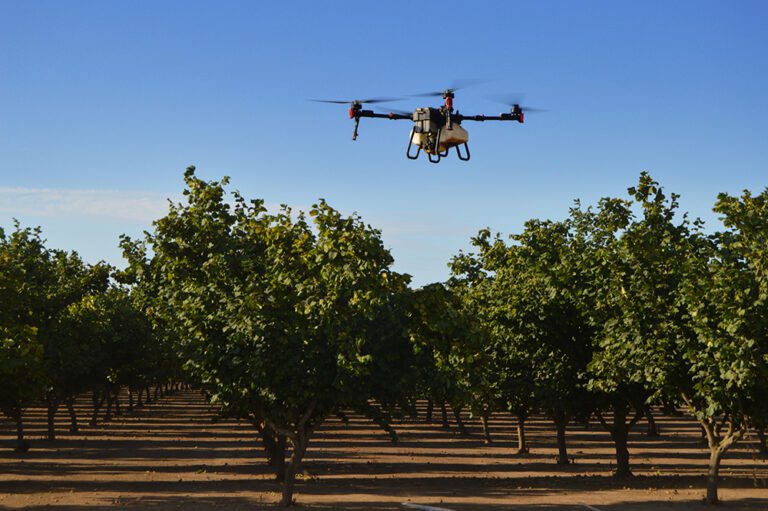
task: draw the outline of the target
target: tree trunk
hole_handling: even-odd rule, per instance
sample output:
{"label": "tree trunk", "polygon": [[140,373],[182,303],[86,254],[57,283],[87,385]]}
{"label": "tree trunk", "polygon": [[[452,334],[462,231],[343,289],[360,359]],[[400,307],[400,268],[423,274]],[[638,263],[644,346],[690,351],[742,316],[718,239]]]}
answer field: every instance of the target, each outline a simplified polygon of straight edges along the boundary
{"label": "tree trunk", "polygon": [[264,449],[267,459],[267,464],[274,469],[276,480],[280,482],[284,481],[286,468],[285,460],[286,448],[286,439],[285,435],[277,434],[273,429],[263,422],[252,418],[252,422],[261,436],[262,445]]}
{"label": "tree trunk", "polygon": [[292,447],[293,445],[291,460],[286,470],[285,479],[283,483],[283,490],[280,505],[284,507],[292,506],[294,503],[293,498],[293,494],[296,476],[309,443],[308,435],[304,431],[296,437],[291,439]]}
{"label": "tree trunk", "polygon": [[449,428],[450,426],[448,418],[447,410],[444,402],[441,402],[440,406],[442,419],[442,428]]}
{"label": "tree trunk", "polygon": [[141,387],[140,385],[137,389],[137,399],[136,406],[137,408],[141,408],[144,406],[144,402],[142,396],[143,392]]}
{"label": "tree trunk", "polygon": [[[720,464],[723,454],[743,436],[744,430],[727,416],[720,425],[716,425],[714,419],[708,420],[701,420],[700,423],[705,432],[710,451],[710,457],[707,478],[705,504],[714,504],[718,503],[718,488],[719,470]],[[724,437],[720,437],[720,431],[727,421],[728,427],[728,431]]]}
{"label": "tree trunk", "polygon": [[461,417],[461,407],[455,407],[451,406],[452,410],[459,432],[460,436],[469,436],[469,433]]}
{"label": "tree trunk", "polygon": [[93,389],[92,398],[92,405],[93,407],[91,419],[89,422],[89,426],[95,427],[97,424],[98,413],[103,403],[104,399],[103,394],[99,391]]}
{"label": "tree trunk", "polygon": [[134,409],[134,404],[133,387],[129,385],[128,392],[128,409],[129,413],[132,413]]}
{"label": "tree trunk", "polygon": [[430,397],[427,402],[426,417],[425,422],[430,423],[432,422],[434,404],[432,399]]}
{"label": "tree trunk", "polygon": [[492,443],[492,438],[490,433],[489,424],[489,416],[488,412],[483,412],[480,416],[482,427],[483,428],[484,442],[488,444]]}
{"label": "tree trunk", "polygon": [[413,422],[417,422],[418,420],[418,410],[417,401],[418,400],[414,399],[411,401],[406,401],[408,409],[409,416],[410,418]]}
{"label": "tree trunk", "polygon": [[17,432],[17,436],[16,445],[14,449],[16,452],[23,453],[27,452],[29,449],[29,442],[24,439],[24,434],[22,412],[20,407],[19,409],[15,410],[14,416],[14,420],[16,425]]}
{"label": "tree trunk", "polygon": [[628,441],[629,432],[631,428],[644,414],[641,412],[636,413],[635,417],[627,423],[626,419],[630,407],[624,403],[620,403],[613,406],[613,423],[610,425],[606,422],[601,413],[597,412],[597,416],[603,426],[610,434],[615,446],[617,467],[614,475],[618,478],[624,478],[632,476],[629,460]]}
{"label": "tree trunk", "polygon": [[156,385],[154,392],[154,401],[158,401],[158,397],[160,389],[160,386],[158,385]]}
{"label": "tree trunk", "polygon": [[112,418],[113,397],[111,391],[107,390],[105,392],[105,398],[107,402],[107,408],[106,408],[104,420],[109,422]]}
{"label": "tree trunk", "polygon": [[526,416],[523,414],[517,414],[517,439],[518,443],[517,454],[523,454],[529,452],[525,434],[525,424]]}
{"label": "tree trunk", "polygon": [[273,460],[274,464],[272,465],[274,470],[276,479],[279,483],[285,481],[286,471],[286,444],[287,440],[285,435],[278,435],[275,447]]}
{"label": "tree trunk", "polygon": [[119,393],[120,389],[118,389],[114,394],[114,398],[115,414],[116,416],[120,416],[122,415],[120,399],[119,398]]}
{"label": "tree trunk", "polygon": [[77,433],[79,430],[77,416],[74,407],[74,397],[70,397],[66,399],[66,404],[70,417],[70,433]]}
{"label": "tree trunk", "polygon": [[669,401],[664,401],[662,407],[662,412],[666,415],[671,416],[678,417],[684,414],[678,410],[673,403]]}
{"label": "tree trunk", "polygon": [[560,412],[556,412],[554,420],[556,426],[557,436],[558,453],[557,464],[562,465],[568,465],[569,461],[567,452],[566,437],[566,429],[568,421],[568,418],[565,413]]}
{"label": "tree trunk", "polygon": [[618,478],[624,478],[632,476],[629,460],[628,441],[628,431],[624,427],[619,427],[613,437],[615,445],[617,466],[616,471],[614,475]]}
{"label": "tree trunk", "polygon": [[57,400],[50,392],[47,397],[47,439],[50,441],[54,441],[56,438],[55,425],[55,417],[59,404]]}
{"label": "tree trunk", "polygon": [[145,400],[147,404],[148,404],[152,403],[151,394],[149,385],[145,385],[146,400]]}
{"label": "tree trunk", "polygon": [[656,423],[650,406],[645,407],[645,415],[648,421],[647,428],[647,437],[659,437],[660,435],[659,430]]}
{"label": "tree trunk", "polygon": [[765,429],[761,427],[756,428],[756,432],[758,439],[758,449],[761,455],[768,454],[768,445],[766,445]]}
{"label": "tree trunk", "polygon": [[708,469],[706,489],[706,504],[714,504],[718,503],[718,488],[719,468],[723,453],[721,449],[717,447],[711,450],[711,451]]}
{"label": "tree trunk", "polygon": [[628,439],[629,429],[626,422],[626,418],[628,410],[626,406],[621,405],[614,406],[613,423],[611,430],[611,435],[615,445],[617,466],[615,476],[619,478],[626,478],[632,475],[629,462]]}

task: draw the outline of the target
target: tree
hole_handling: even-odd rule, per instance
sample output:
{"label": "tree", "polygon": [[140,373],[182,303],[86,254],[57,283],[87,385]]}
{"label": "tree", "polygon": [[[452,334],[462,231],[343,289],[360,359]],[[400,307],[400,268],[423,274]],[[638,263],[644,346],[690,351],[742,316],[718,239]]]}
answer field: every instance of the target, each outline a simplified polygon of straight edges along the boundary
{"label": "tree", "polygon": [[282,505],[291,505],[296,474],[316,428],[330,415],[352,408],[381,418],[388,405],[395,403],[404,365],[396,359],[411,353],[402,306],[408,277],[391,271],[392,257],[384,247],[378,231],[364,224],[356,215],[345,217],[320,200],[310,211],[312,226],[302,213],[295,217],[287,207],[268,215],[260,199],[248,202],[235,192],[233,207],[225,201],[227,180],[209,183],[195,177],[193,166],[185,173],[187,204],[172,204],[168,215],[155,223],[155,233],[145,239],[154,254],[149,264],[165,319],[172,323],[187,359],[184,367],[206,388],[214,402],[225,401],[232,410],[245,411],[290,442],[292,454],[284,479]]}
{"label": "tree", "polygon": [[[15,232],[8,238],[0,231],[0,298],[4,306],[0,310],[0,336],[3,340],[1,373],[13,384],[3,385],[3,408],[17,423],[19,445],[23,442],[22,410],[31,401],[44,397],[48,408],[48,439],[55,439],[54,420],[59,404],[66,403],[71,419],[71,430],[76,431],[78,426],[73,404],[74,397],[91,388],[102,385],[117,373],[135,367],[136,358],[114,349],[114,341],[122,336],[129,339],[129,348],[136,350],[147,344],[136,339],[141,332],[136,323],[120,323],[117,319],[124,311],[115,297],[121,292],[111,284],[109,266],[103,263],[88,265],[74,252],[46,249],[39,229],[21,229],[17,223]],[[155,362],[145,362],[144,370]]]}
{"label": "tree", "polygon": [[[589,313],[587,317],[594,334],[592,338],[592,357],[588,365],[588,388],[595,393],[597,401],[596,415],[613,440],[616,453],[616,477],[627,477],[631,475],[628,445],[628,435],[633,425],[644,415],[645,403],[650,394],[643,373],[644,363],[636,358],[642,347],[624,327],[629,318],[625,315],[632,306],[627,294],[628,279],[633,282],[641,282],[647,270],[627,256],[632,253],[621,246],[634,218],[630,200],[602,198],[595,210],[589,208],[583,209],[578,201],[571,211],[570,219],[575,233],[574,252],[580,256],[577,263],[578,273],[583,277],[583,285],[578,291],[577,298]],[[602,411],[611,411],[611,423],[606,420]]]}
{"label": "tree", "polygon": [[[472,334],[471,352],[472,358],[465,371],[465,380],[469,396],[472,414],[480,417],[483,428],[485,443],[493,442],[490,432],[489,421],[494,411],[509,410],[502,391],[504,379],[499,377],[498,356],[497,346],[491,336],[493,330],[488,315],[487,305],[490,298],[490,290],[493,285],[493,275],[484,269],[482,258],[472,253],[468,254],[461,252],[452,258],[449,264],[452,274],[447,284],[448,289],[459,301],[459,313],[469,324]],[[480,246],[480,240],[485,234],[484,230],[472,241],[476,246]]]}
{"label": "tree", "polygon": [[577,270],[572,229],[569,222],[532,221],[527,221],[523,233],[511,237],[515,244],[510,249],[514,253],[507,258],[508,263],[496,273],[496,282],[502,286],[508,298],[504,304],[512,336],[519,347],[518,351],[526,353],[524,358],[531,361],[533,390],[536,407],[544,411],[554,422],[557,432],[558,464],[569,464],[566,443],[566,427],[571,418],[589,416],[593,406],[591,394],[586,389],[586,367],[591,357],[593,328],[587,323],[587,312],[577,297],[583,279]]}
{"label": "tree", "polygon": [[[568,223],[530,220],[521,234],[510,236],[511,244],[505,244],[498,235],[493,241],[488,230],[482,230],[473,242],[480,252],[477,260],[472,262],[466,257],[454,259],[454,269],[464,272],[464,281],[475,281],[476,302],[491,337],[489,357],[496,365],[495,371],[500,397],[518,417],[518,452],[526,452],[524,421],[532,409],[542,409],[554,420],[558,434],[558,463],[567,464],[568,460],[565,438],[565,429],[570,418],[589,411],[589,397],[583,375],[591,353],[591,331],[575,298],[579,282],[572,254],[572,234]],[[476,270],[481,267],[486,276],[478,280]]]}
{"label": "tree", "polygon": [[[718,475],[722,457],[745,433],[750,424],[763,425],[766,420],[765,386],[768,380],[768,234],[768,190],[754,197],[748,192],[737,198],[721,193],[713,210],[723,215],[726,231],[718,233],[689,254],[687,279],[683,288],[682,304],[688,308],[693,334],[679,338],[679,364],[687,371],[680,385],[682,397],[705,431],[710,452],[710,459],[707,480],[706,502],[712,504],[718,501]],[[721,432],[717,422],[726,422],[725,433]]]}
{"label": "tree", "polygon": [[484,334],[483,357],[486,369],[494,378],[475,380],[482,387],[473,393],[483,398],[483,408],[509,411],[517,420],[518,454],[527,453],[528,449],[525,433],[525,422],[530,414],[536,409],[535,388],[533,381],[534,361],[528,358],[529,353],[523,346],[527,339],[511,325],[516,321],[514,305],[510,305],[509,301],[514,293],[509,293],[508,282],[499,278],[515,256],[516,247],[507,247],[498,235],[491,241],[490,231],[484,228],[472,241],[473,245],[479,248],[479,254],[459,254],[451,263],[453,274],[452,287],[461,291],[468,309],[472,310]]}
{"label": "tree", "polygon": [[35,338],[35,329],[28,327],[11,329],[0,325],[0,381],[4,382],[0,389],[0,411],[13,420],[17,429],[17,437],[16,450],[22,452],[28,450],[28,444],[24,438],[23,419],[22,419],[24,408],[38,396],[41,389],[44,375],[42,368],[43,349],[41,345]]}
{"label": "tree", "polygon": [[[465,314],[459,297],[440,283],[434,283],[421,288],[413,292],[413,321],[411,331],[411,337],[418,362],[416,366],[420,376],[419,383],[429,400],[439,403],[443,411],[447,402],[451,405],[460,434],[467,436],[468,432],[461,418],[461,411],[466,405],[471,403],[471,380],[474,375],[484,373],[478,366],[479,356],[478,334],[469,317]],[[444,427],[448,421],[444,413]]]}
{"label": "tree", "polygon": [[[46,381],[45,398],[48,410],[48,440],[55,440],[55,415],[60,404],[67,403],[74,418],[71,402],[74,396],[88,389],[92,378],[98,367],[100,343],[104,331],[100,324],[99,312],[96,308],[96,296],[106,291],[109,285],[110,268],[106,264],[86,265],[77,253],[51,250],[49,270],[44,284],[45,296],[34,304],[34,319],[40,341],[43,346]],[[73,430],[78,425],[73,421]]]}
{"label": "tree", "polygon": [[37,331],[32,311],[35,303],[43,298],[42,286],[48,266],[48,254],[40,237],[40,229],[23,229],[16,223],[14,232],[7,236],[0,228],[0,325],[0,410],[15,422],[17,430],[16,451],[26,451],[29,445],[24,438],[23,411],[31,402],[39,397],[43,390],[45,379],[43,367],[43,348],[37,337]]}

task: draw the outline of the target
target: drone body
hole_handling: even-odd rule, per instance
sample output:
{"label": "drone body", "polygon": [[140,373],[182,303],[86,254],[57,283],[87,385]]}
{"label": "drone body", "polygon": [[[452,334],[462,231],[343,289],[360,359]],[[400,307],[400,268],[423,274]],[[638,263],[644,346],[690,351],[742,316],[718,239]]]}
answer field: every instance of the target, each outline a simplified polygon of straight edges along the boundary
{"label": "drone body", "polygon": [[[426,152],[430,161],[439,162],[440,158],[447,156],[451,147],[456,147],[458,158],[465,161],[470,159],[468,146],[469,134],[451,114],[442,109],[426,108],[417,108],[413,115],[414,126],[411,131],[409,144],[405,155],[410,159],[417,159],[422,150]],[[411,154],[413,144],[417,148],[415,154]],[[460,149],[463,144],[464,155],[462,155]]]}
{"label": "drone body", "polygon": [[[396,99],[384,98],[352,101],[348,112],[349,118],[354,120],[353,140],[357,139],[360,118],[381,118],[393,120],[411,120],[413,124],[409,138],[406,155],[410,159],[418,159],[422,151],[426,153],[429,161],[433,163],[438,163],[449,154],[450,149],[455,147],[458,158],[463,161],[471,159],[468,144],[469,134],[461,125],[463,121],[509,121],[524,122],[524,111],[518,103],[512,103],[510,113],[489,116],[483,115],[464,115],[453,109],[454,89],[447,89],[441,92],[424,94],[421,96],[442,96],[444,104],[437,108],[426,107],[417,109],[412,113],[400,111],[393,111],[385,114],[363,109],[363,104],[370,104],[391,101]],[[341,104],[346,101],[313,100],[316,101]]]}

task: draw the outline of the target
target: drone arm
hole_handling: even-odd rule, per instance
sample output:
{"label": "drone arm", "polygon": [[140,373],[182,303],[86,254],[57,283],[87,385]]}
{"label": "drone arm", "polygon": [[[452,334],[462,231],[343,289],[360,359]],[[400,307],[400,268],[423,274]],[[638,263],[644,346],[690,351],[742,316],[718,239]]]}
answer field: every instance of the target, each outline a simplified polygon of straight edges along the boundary
{"label": "drone arm", "polygon": [[511,113],[492,116],[484,115],[465,115],[461,114],[454,116],[459,123],[465,120],[482,122],[487,121],[512,121],[523,122],[523,116]]}
{"label": "drone arm", "polygon": [[358,136],[358,129],[360,118],[383,118],[393,120],[407,119],[412,121],[412,115],[408,114],[399,114],[395,113],[383,114],[376,113],[371,110],[350,110],[350,118],[354,119],[354,130],[352,139],[356,140]]}
{"label": "drone arm", "polygon": [[412,120],[412,114],[404,114],[392,113],[382,114],[369,110],[362,110],[358,112],[359,117],[378,118],[394,120]]}

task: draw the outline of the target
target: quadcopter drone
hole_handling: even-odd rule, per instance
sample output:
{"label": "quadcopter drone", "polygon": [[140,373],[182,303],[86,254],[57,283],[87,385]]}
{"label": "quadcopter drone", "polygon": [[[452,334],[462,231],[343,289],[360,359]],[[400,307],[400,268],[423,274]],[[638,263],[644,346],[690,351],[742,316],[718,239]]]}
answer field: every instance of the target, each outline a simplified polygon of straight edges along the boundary
{"label": "quadcopter drone", "polygon": [[[455,147],[458,158],[463,161],[471,159],[468,145],[469,133],[460,125],[464,121],[509,121],[524,122],[524,111],[518,102],[509,103],[510,112],[497,115],[465,115],[454,109],[455,92],[458,88],[454,87],[438,92],[414,95],[421,96],[443,97],[444,104],[437,108],[426,107],[418,108],[412,113],[395,109],[385,114],[363,109],[363,104],[372,104],[395,101],[399,98],[377,98],[348,101],[326,100],[311,100],[318,102],[341,104],[350,104],[348,112],[349,118],[354,120],[353,140],[357,139],[360,118],[378,118],[394,120],[411,120],[414,124],[410,133],[406,154],[407,158],[417,160],[423,150],[431,163],[438,163],[449,154],[450,148]],[[526,108],[527,111],[536,111],[536,109]]]}

